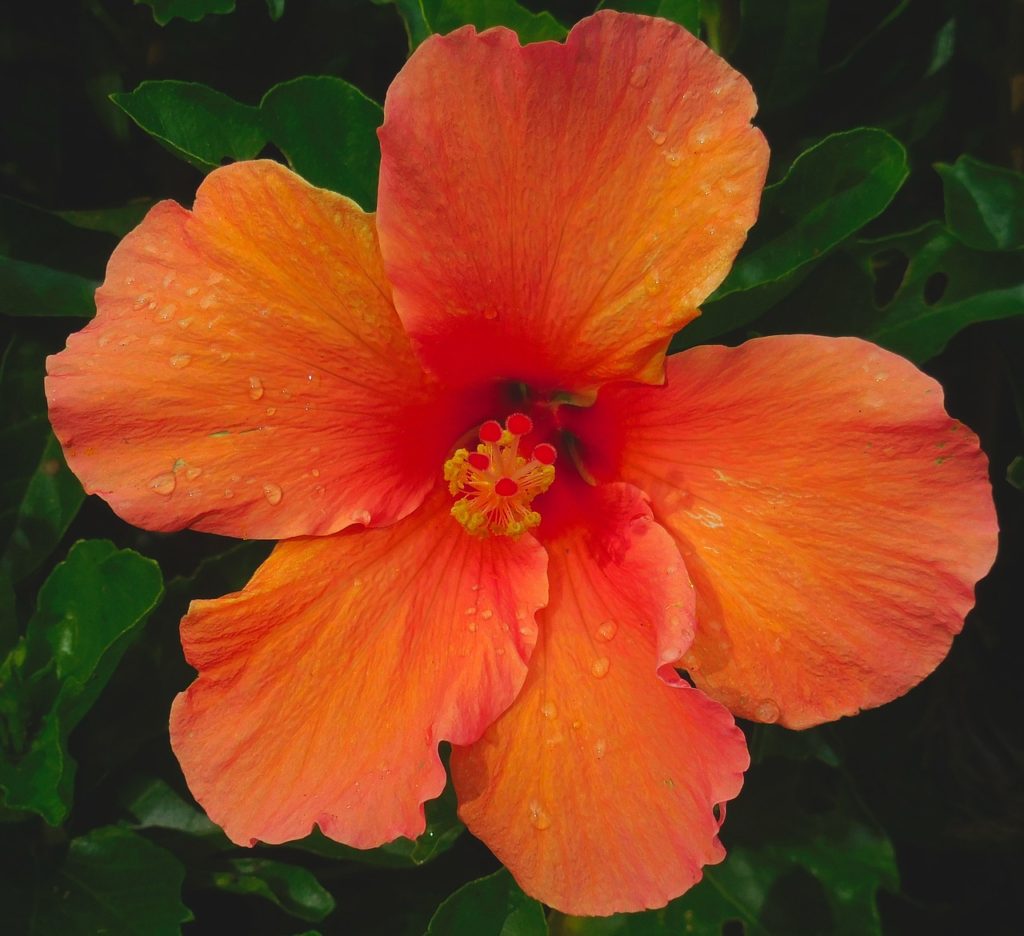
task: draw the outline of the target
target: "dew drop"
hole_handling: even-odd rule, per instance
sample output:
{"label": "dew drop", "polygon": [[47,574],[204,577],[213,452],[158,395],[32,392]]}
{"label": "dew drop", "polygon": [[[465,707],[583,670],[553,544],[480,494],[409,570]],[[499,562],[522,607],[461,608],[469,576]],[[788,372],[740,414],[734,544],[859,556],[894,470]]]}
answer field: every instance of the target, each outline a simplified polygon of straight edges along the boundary
{"label": "dew drop", "polygon": [[199,302],[199,307],[203,309],[208,309],[217,302],[214,294],[210,293],[202,298]]}
{"label": "dew drop", "polygon": [[639,88],[643,87],[648,82],[648,69],[646,65],[642,64],[638,64],[632,69],[629,80],[629,83],[632,87]]}
{"label": "dew drop", "polygon": [[150,488],[156,493],[163,496],[169,496],[174,490],[176,486],[176,475],[172,472],[166,472],[158,475],[151,479],[149,483]]}
{"label": "dew drop", "polygon": [[605,755],[607,747],[606,741],[604,739],[600,739],[594,743],[594,754],[597,759],[602,759]]}
{"label": "dew drop", "polygon": [[661,292],[663,285],[659,274],[656,270],[652,270],[648,275],[645,282],[645,290],[648,295],[654,296]]}
{"label": "dew drop", "polygon": [[165,306],[157,312],[155,318],[159,321],[165,322],[170,320],[173,317],[176,307],[173,303]]}
{"label": "dew drop", "polygon": [[755,714],[758,720],[765,723],[773,723],[777,721],[780,716],[780,710],[777,704],[771,699],[767,699],[760,702],[755,709]]}
{"label": "dew drop", "polygon": [[352,513],[351,518],[354,522],[364,524],[362,525],[367,526],[371,523],[372,517],[369,511],[363,508],[362,510],[358,510]]}
{"label": "dew drop", "polygon": [[105,334],[97,338],[97,343],[99,347],[105,347],[110,341],[110,336]]}
{"label": "dew drop", "polygon": [[186,289],[186,295],[190,297],[195,296],[199,291],[198,287],[193,286]]}
{"label": "dew drop", "polygon": [[547,719],[551,720],[557,717],[557,705],[552,701],[546,701],[541,709],[542,715]]}
{"label": "dew drop", "polygon": [[594,677],[598,678],[602,678],[607,675],[610,667],[610,660],[606,657],[600,657],[593,662],[591,666],[591,672]]}
{"label": "dew drop", "polygon": [[493,615],[493,611],[490,609],[486,609],[480,613],[483,620],[489,620]]}
{"label": "dew drop", "polygon": [[652,125],[648,125],[648,132],[656,146],[661,146],[666,142],[667,136],[666,132],[658,129]]}
{"label": "dew drop", "polygon": [[264,394],[264,390],[261,379],[255,376],[249,377],[249,395],[252,400],[260,400]]}
{"label": "dew drop", "polygon": [[316,497],[322,497],[325,493],[325,487],[319,484],[314,486],[313,492]]}
{"label": "dew drop", "polygon": [[267,416],[272,416],[276,414],[277,410],[276,407],[267,407],[266,412]]}
{"label": "dew drop", "polygon": [[498,315],[498,311],[493,308],[487,308],[483,313],[484,319],[491,321],[497,319]]}
{"label": "dew drop", "polygon": [[271,483],[263,484],[263,492],[266,499],[273,507],[281,502],[283,495],[282,489],[279,485]]}
{"label": "dew drop", "polygon": [[478,626],[476,620],[471,620],[468,624],[468,630],[472,633],[476,632]]}
{"label": "dew drop", "polygon": [[617,631],[617,623],[613,620],[609,619],[600,624],[596,631],[596,635],[599,640],[607,642],[614,638]]}
{"label": "dew drop", "polygon": [[471,591],[476,592],[480,590],[482,586],[478,583],[475,584],[471,586]]}
{"label": "dew drop", "polygon": [[190,316],[182,319],[178,323],[179,327],[183,329],[187,329],[191,324],[193,320]]}
{"label": "dew drop", "polygon": [[530,823],[537,829],[542,831],[548,829],[552,823],[549,815],[540,803],[536,800],[531,800],[529,807]]}
{"label": "dew drop", "polygon": [[664,155],[665,160],[670,166],[676,167],[680,165],[681,159],[679,152],[672,150],[667,150]]}
{"label": "dew drop", "polygon": [[169,272],[162,278],[162,287],[167,288],[174,282],[175,276],[175,272]]}
{"label": "dew drop", "polygon": [[477,609],[474,605],[465,609],[465,615],[474,615],[477,613]]}
{"label": "dew drop", "polygon": [[196,479],[202,473],[202,469],[197,467],[193,467],[187,469],[185,473],[187,479],[191,481]]}
{"label": "dew drop", "polygon": [[223,494],[224,498],[229,499],[233,498],[234,494],[233,490],[229,489],[225,489]]}
{"label": "dew drop", "polygon": [[320,470],[314,467],[311,471],[312,476],[315,477],[319,477],[320,475]]}
{"label": "dew drop", "polygon": [[181,369],[189,365],[192,359],[191,355],[187,354],[175,354],[169,360],[170,366],[176,369]]}

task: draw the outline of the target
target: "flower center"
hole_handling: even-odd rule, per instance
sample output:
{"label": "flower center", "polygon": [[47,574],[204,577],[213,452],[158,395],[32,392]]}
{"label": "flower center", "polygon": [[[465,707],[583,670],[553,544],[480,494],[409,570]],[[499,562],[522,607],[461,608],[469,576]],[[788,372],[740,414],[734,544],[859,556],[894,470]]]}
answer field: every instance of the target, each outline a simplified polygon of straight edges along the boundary
{"label": "flower center", "polygon": [[458,497],[450,512],[471,534],[516,536],[539,525],[542,517],[529,506],[534,498],[549,489],[555,477],[556,448],[547,442],[533,446],[529,459],[520,453],[521,440],[533,430],[532,420],[523,413],[514,413],[507,418],[504,428],[495,420],[484,422],[479,429],[479,443],[473,452],[459,448],[444,465],[444,477],[453,496]]}

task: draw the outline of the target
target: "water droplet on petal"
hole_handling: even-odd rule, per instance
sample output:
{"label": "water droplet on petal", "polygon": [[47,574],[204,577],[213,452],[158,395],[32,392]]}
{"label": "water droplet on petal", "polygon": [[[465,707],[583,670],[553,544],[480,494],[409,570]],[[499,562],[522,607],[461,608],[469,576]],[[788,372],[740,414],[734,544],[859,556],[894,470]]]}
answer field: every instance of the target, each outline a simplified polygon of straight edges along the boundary
{"label": "water droplet on petal", "polygon": [[224,498],[229,499],[233,498],[234,494],[233,490],[229,489],[225,489],[223,494]]}
{"label": "water droplet on petal", "polygon": [[352,513],[351,518],[354,522],[364,524],[362,525],[367,526],[371,523],[372,517],[369,511],[363,508],[362,510],[358,510]]}
{"label": "water droplet on petal", "polygon": [[202,473],[202,469],[197,467],[191,467],[186,470],[186,478],[191,481],[195,479]]}
{"label": "water droplet on petal", "polygon": [[664,158],[669,165],[675,167],[679,166],[681,161],[681,156],[676,150],[669,150],[664,153]]}
{"label": "water droplet on petal", "polygon": [[174,368],[181,369],[189,365],[192,359],[191,355],[187,354],[177,354],[172,356],[169,360],[170,365]]}
{"label": "water droplet on petal", "polygon": [[269,407],[266,409],[266,413],[269,417],[275,415],[277,411],[276,407]]}
{"label": "water droplet on petal", "polygon": [[260,400],[264,394],[264,390],[261,379],[255,376],[249,377],[249,395],[252,400]]}
{"label": "water droplet on petal", "polygon": [[600,657],[593,662],[591,666],[591,674],[597,678],[602,678],[607,675],[610,668],[610,660],[606,657]]}
{"label": "water droplet on petal", "polygon": [[552,701],[546,701],[541,709],[542,714],[545,718],[550,720],[555,718],[557,715],[557,705]]}
{"label": "water droplet on petal", "polygon": [[281,502],[283,495],[281,487],[273,483],[268,483],[263,485],[263,492],[266,499],[273,507]]}
{"label": "water droplet on petal", "polygon": [[600,739],[594,743],[594,754],[597,759],[602,759],[605,755],[607,747],[606,741],[604,739]]}
{"label": "water droplet on petal", "polygon": [[537,829],[542,831],[548,829],[551,825],[551,819],[549,815],[540,803],[536,800],[531,800],[529,807],[529,812],[531,824]]}
{"label": "water droplet on petal", "polygon": [[480,613],[483,620],[489,620],[493,615],[493,611],[490,609],[486,609]]}
{"label": "water droplet on petal", "polygon": [[647,129],[655,145],[660,146],[664,144],[667,138],[667,132],[658,129],[652,125],[649,125]]}
{"label": "water droplet on petal", "polygon": [[156,493],[163,496],[169,496],[174,490],[176,486],[176,475],[172,472],[166,472],[158,475],[151,479],[149,483],[150,488]]}
{"label": "water droplet on petal", "polygon": [[474,605],[470,607],[466,608],[465,613],[467,615],[474,615],[477,613],[477,609]]}
{"label": "water droplet on petal", "polygon": [[760,702],[756,707],[755,714],[758,720],[765,723],[773,723],[777,721],[780,716],[780,710],[777,704],[771,699],[767,699]]}
{"label": "water droplet on petal", "polygon": [[498,311],[493,308],[489,308],[483,311],[483,317],[487,320],[492,321],[498,318]]}
{"label": "water droplet on petal", "polygon": [[596,631],[596,635],[599,640],[607,642],[614,638],[617,631],[617,623],[613,620],[609,619],[600,624]]}
{"label": "water droplet on petal", "polygon": [[644,86],[647,82],[648,78],[648,67],[644,64],[638,64],[632,69],[629,80],[629,84],[633,87],[639,88]]}

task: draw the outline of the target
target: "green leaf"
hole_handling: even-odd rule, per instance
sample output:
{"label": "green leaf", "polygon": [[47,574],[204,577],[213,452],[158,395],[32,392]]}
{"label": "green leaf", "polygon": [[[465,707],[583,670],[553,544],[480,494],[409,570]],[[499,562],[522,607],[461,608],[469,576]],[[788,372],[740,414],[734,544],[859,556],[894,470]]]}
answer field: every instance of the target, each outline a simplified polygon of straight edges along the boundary
{"label": "green leaf", "polygon": [[243,160],[255,158],[263,149],[267,141],[258,109],[238,102],[229,97],[202,84],[171,80],[144,82],[131,92],[113,94],[110,99],[138,125],[172,152],[203,171],[208,171],[222,164],[226,159]]}
{"label": "green leaf", "polygon": [[611,9],[621,12],[660,17],[678,23],[695,35],[699,35],[701,11],[701,0],[601,0],[596,9]]}
{"label": "green leaf", "polygon": [[0,570],[16,583],[35,570],[60,542],[82,504],[85,495],[80,483],[67,466],[59,443],[51,433],[38,464],[19,503],[12,532],[0,558]]}
{"label": "green leaf", "polygon": [[394,4],[404,22],[409,43],[409,49],[410,53],[433,33],[426,17],[423,0],[372,0],[379,5]]}
{"label": "green leaf", "polygon": [[524,43],[548,40],[563,40],[568,32],[549,12],[534,13],[512,0],[422,0],[422,6],[428,23],[434,33],[448,33],[468,23],[481,30],[497,26],[505,26],[513,29]]}
{"label": "green leaf", "polygon": [[131,92],[111,97],[140,127],[181,158],[203,171],[213,170],[227,160],[254,159],[270,141],[287,157],[292,168],[313,184],[346,194],[369,209],[375,205],[380,154],[376,131],[383,118],[381,107],[344,80],[328,76],[306,76],[274,86],[266,93],[259,107],[244,105],[219,92],[202,85],[175,81],[147,81]]}
{"label": "green leaf", "polygon": [[108,541],[85,541],[74,544],[66,560],[55,568],[39,591],[36,611],[29,623],[26,636],[4,661],[0,689],[0,786],[8,807],[36,812],[52,825],[60,823],[70,810],[75,766],[67,750],[67,737],[105,686],[132,637],[162,595],[162,581],[158,565],[129,550],[118,550]]}
{"label": "green leaf", "polygon": [[285,9],[285,0],[266,0],[267,3],[268,13],[271,19],[276,22],[283,16]]}
{"label": "green leaf", "polygon": [[981,250],[1012,250],[1024,246],[1024,174],[988,164],[964,154],[952,165],[938,164],[934,166],[943,180],[946,222],[948,227],[965,245]]}
{"label": "green leaf", "polygon": [[247,858],[230,861],[230,870],[215,871],[212,878],[215,888],[234,894],[258,896],[270,901],[292,916],[309,921],[320,921],[333,912],[335,905],[334,899],[320,884],[312,873],[304,868],[272,860]]}
{"label": "green leaf", "polygon": [[549,932],[543,906],[523,893],[507,870],[501,869],[493,874],[464,885],[440,905],[429,923],[426,936],[519,936],[544,936]]}
{"label": "green leaf", "polygon": [[90,210],[70,210],[53,212],[54,214],[75,227],[92,231],[110,234],[121,238],[138,225],[154,203],[148,200],[132,201],[123,206],[106,209]]}
{"label": "green leaf", "polygon": [[90,318],[95,314],[94,293],[99,284],[89,279],[36,264],[0,256],[0,314],[21,317],[73,317]]}
{"label": "green leaf", "polygon": [[151,7],[154,20],[161,26],[166,25],[175,18],[179,18],[194,22],[198,22],[209,14],[224,14],[233,12],[235,8],[235,0],[132,0],[136,5],[143,4]]}
{"label": "green leaf", "polygon": [[266,94],[259,106],[267,136],[287,158],[292,168],[312,184],[346,194],[365,208],[371,210],[375,207],[380,154],[376,131],[384,119],[382,108],[353,86],[338,78],[325,76],[300,78],[277,85]]}
{"label": "green leaf", "polygon": [[198,809],[176,793],[166,781],[158,778],[149,778],[138,781],[121,795],[121,802],[133,819],[132,827],[138,829],[164,829],[183,833],[191,836],[210,839],[227,847],[231,844],[220,828]]}
{"label": "green leaf", "polygon": [[793,163],[785,177],[765,190],[759,218],[730,275],[706,304],[702,315],[679,334],[680,347],[700,344],[753,320],[799,283],[796,274],[825,255],[881,213],[899,190],[908,175],[906,153],[901,144],[880,128],[861,128],[831,135],[804,151]]}
{"label": "green leaf", "polygon": [[0,892],[5,908],[5,923],[14,927],[9,932],[33,936],[95,936],[99,934],[145,934],[149,936],[178,936],[181,924],[193,918],[179,898],[186,871],[171,854],[129,830],[116,827],[101,827],[71,841],[62,862],[54,868],[42,867],[38,878],[31,878],[33,867],[12,867],[0,882]]}
{"label": "green leaf", "polygon": [[977,251],[964,245],[942,225],[936,222],[909,233],[863,242],[857,249],[867,260],[895,252],[905,255],[909,263],[895,296],[875,317],[865,336],[917,362],[926,361],[940,352],[957,332],[974,323],[1024,315],[1024,264],[1019,254]]}

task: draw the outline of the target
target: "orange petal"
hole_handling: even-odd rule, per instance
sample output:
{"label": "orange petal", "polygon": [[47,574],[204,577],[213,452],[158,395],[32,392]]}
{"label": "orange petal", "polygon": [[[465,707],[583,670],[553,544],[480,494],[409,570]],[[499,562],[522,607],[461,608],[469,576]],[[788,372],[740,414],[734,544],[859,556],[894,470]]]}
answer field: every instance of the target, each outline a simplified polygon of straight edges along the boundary
{"label": "orange petal", "polygon": [[409,518],[388,528],[346,531],[335,536],[281,543],[243,591],[218,600],[194,602],[181,627],[186,656],[201,675],[175,702],[171,717],[171,740],[193,794],[235,843],[277,843],[305,836],[316,822],[327,836],[360,848],[372,847],[401,836],[414,837],[424,830],[423,802],[442,792],[446,774],[436,752],[440,740],[469,744],[510,704],[525,678],[526,664],[536,638],[535,612],[546,601],[545,554],[535,539],[469,536],[449,514],[451,498],[440,490]]}
{"label": "orange petal", "polygon": [[373,219],[346,198],[312,187],[275,162],[238,163],[211,173],[199,190],[192,213],[169,201],[157,205],[115,251],[97,297],[98,317],[69,340],[67,350],[49,359],[47,387],[51,419],[71,466],[89,492],[98,493],[128,522],[159,531],[186,527],[231,535],[271,538],[332,532],[353,523],[388,523],[414,510],[437,477],[450,445],[472,421],[427,385],[391,304],[376,241]]}
{"label": "orange petal", "polygon": [[652,498],[656,517],[674,534],[698,591],[698,634],[685,663],[697,685],[744,717],[802,728],[885,703],[910,689],[942,661],[973,602],[973,584],[989,570],[996,551],[997,528],[985,458],[973,433],[945,414],[941,387],[904,359],[861,340],[787,335],[751,341],[738,348],[702,347],[670,357],[665,388],[608,387],[590,411],[575,411],[589,467],[599,475],[618,475],[642,487]]}
{"label": "orange petal", "polygon": [[540,618],[540,637],[525,686],[513,706],[472,747],[452,749],[452,769],[463,820],[509,869],[527,893],[566,913],[596,915],[661,906],[700,880],[702,866],[723,859],[714,807],[737,795],[749,762],[743,737],[727,710],[686,685],[669,685],[656,677],[658,631],[678,629],[672,618],[685,617],[693,595],[674,542],[655,522],[639,491],[627,485],[607,485],[588,494],[587,525],[561,529],[549,546],[551,602]]}
{"label": "orange petal", "polygon": [[470,27],[423,43],[398,75],[386,98],[378,218],[382,249],[397,308],[426,365],[449,379],[471,380],[495,374],[549,389],[582,389],[619,376],[660,383],[667,338],[695,315],[698,304],[722,281],[755,218],[769,155],[763,136],[748,124],[757,106],[748,82],[684,29],[668,21],[605,11],[579,22],[563,45],[549,42],[520,47],[515,33],[498,27],[478,35]]}

